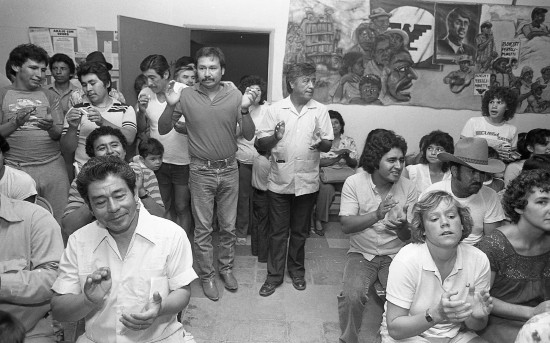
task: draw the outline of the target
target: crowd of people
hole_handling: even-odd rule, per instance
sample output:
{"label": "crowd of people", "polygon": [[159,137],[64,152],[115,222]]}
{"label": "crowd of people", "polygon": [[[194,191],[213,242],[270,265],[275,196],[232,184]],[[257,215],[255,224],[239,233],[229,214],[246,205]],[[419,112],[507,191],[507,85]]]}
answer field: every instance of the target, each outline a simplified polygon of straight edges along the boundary
{"label": "crowd of people", "polygon": [[[264,298],[274,294],[288,272],[295,290],[306,290],[305,243],[309,235],[324,235],[335,193],[341,192],[340,227],[350,240],[341,293],[337,296],[342,343],[357,343],[363,317],[371,308],[370,293],[386,301],[379,334],[382,342],[443,342],[447,343],[514,342],[521,328],[531,330],[550,313],[550,129],[536,128],[522,135],[510,122],[517,108],[517,94],[506,87],[494,86],[484,93],[480,117],[468,119],[458,141],[438,129],[421,138],[418,154],[409,154],[406,140],[390,129],[371,129],[360,154],[353,138],[344,134],[344,115],[314,100],[316,66],[299,62],[286,67],[285,86],[290,96],[269,105],[266,101],[266,82],[259,76],[245,75],[238,85],[224,80],[225,56],[218,47],[202,47],[194,58],[181,57],[173,69],[162,54],[144,57],[135,85],[137,104],[127,104],[122,93],[113,88],[109,64],[100,52],[91,53],[78,69],[70,57],[59,53],[50,58],[43,49],[30,43],[13,48],[6,67],[13,84],[0,90],[0,337],[14,337],[8,342],[55,342],[57,322],[85,320],[85,331],[77,342],[109,342],[120,336],[131,342],[195,342],[177,318],[190,301],[190,283],[198,278],[207,299],[218,301],[217,272],[227,290],[237,292],[240,284],[234,274],[235,245],[246,245],[250,234],[251,253],[267,266],[267,276],[258,293]],[[48,66],[55,81],[47,88],[43,83]],[[346,87],[335,90],[335,96],[352,98]],[[353,72],[358,62],[354,60],[346,66]],[[76,74],[80,87],[73,82]]]}

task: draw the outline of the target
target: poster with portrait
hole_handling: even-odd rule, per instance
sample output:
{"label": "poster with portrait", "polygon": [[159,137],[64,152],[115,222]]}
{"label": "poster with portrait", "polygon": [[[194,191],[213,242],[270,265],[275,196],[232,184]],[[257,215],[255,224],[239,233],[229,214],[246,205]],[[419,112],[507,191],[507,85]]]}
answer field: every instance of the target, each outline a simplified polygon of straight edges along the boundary
{"label": "poster with portrait", "polygon": [[292,63],[307,62],[315,64],[317,71],[314,98],[323,103],[333,103],[371,105],[408,105],[440,108],[480,110],[482,93],[489,87],[500,86],[513,88],[521,100],[518,112],[550,113],[550,62],[550,35],[546,13],[549,8],[505,5],[454,4],[412,0],[352,0],[343,2],[336,0],[291,0],[286,43],[285,66]]}

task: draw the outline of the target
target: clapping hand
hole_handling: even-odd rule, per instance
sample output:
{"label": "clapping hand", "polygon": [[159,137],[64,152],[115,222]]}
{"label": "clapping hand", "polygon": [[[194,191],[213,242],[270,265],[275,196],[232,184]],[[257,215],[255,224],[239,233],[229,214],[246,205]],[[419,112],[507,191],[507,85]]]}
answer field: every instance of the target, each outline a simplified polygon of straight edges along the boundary
{"label": "clapping hand", "polygon": [[454,291],[450,292],[444,292],[442,295],[436,311],[441,318],[438,322],[446,321],[454,323],[460,323],[465,321],[472,313],[471,305],[467,303],[463,300],[451,300],[451,297],[458,294],[458,291]]}
{"label": "clapping hand", "polygon": [[258,90],[254,88],[248,87],[247,87],[242,97],[241,106],[241,108],[246,109],[247,109],[256,102],[256,100],[260,94]]}
{"label": "clapping hand", "polygon": [[145,330],[151,326],[156,318],[159,316],[162,306],[162,298],[158,292],[153,293],[153,297],[145,307],[142,312],[138,313],[123,313],[120,319],[120,322],[127,327],[132,330]]}
{"label": "clapping hand", "polygon": [[150,96],[146,94],[140,94],[138,99],[138,103],[139,113],[145,114],[150,100]]}
{"label": "clapping hand", "polygon": [[376,211],[376,215],[379,220],[383,219],[388,212],[395,206],[399,203],[398,202],[394,200],[392,195],[388,194],[384,200],[380,203]]}
{"label": "clapping hand", "polygon": [[86,281],[84,287],[84,294],[87,299],[92,303],[98,307],[102,306],[106,296],[109,292],[112,286],[111,273],[109,267],[102,267],[95,271],[91,274],[87,276]]}
{"label": "clapping hand", "polygon": [[183,87],[178,87],[178,89],[175,88],[176,83],[177,82],[173,80],[168,83],[167,88],[165,91],[166,100],[168,104],[172,106],[176,105],[180,98]]}
{"label": "clapping hand", "polygon": [[281,140],[283,137],[285,130],[285,123],[284,121],[280,121],[275,127],[274,134],[275,132],[276,138],[277,140]]}

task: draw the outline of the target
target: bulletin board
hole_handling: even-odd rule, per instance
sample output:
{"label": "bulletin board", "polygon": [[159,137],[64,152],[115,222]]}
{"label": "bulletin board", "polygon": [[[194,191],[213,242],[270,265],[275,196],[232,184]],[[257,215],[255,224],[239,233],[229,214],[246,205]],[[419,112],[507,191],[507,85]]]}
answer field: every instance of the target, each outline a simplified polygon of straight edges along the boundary
{"label": "bulletin board", "polygon": [[[30,42],[39,46],[45,49],[50,57],[57,53],[62,53],[66,54],[72,58],[77,66],[83,62],[88,54],[94,51],[101,51],[104,55],[107,61],[113,65],[113,69],[110,71],[113,87],[117,89],[120,77],[119,56],[119,40],[117,31],[97,31],[94,27],[62,28],[29,27],[29,36]],[[50,84],[54,81],[48,69],[46,83]]]}

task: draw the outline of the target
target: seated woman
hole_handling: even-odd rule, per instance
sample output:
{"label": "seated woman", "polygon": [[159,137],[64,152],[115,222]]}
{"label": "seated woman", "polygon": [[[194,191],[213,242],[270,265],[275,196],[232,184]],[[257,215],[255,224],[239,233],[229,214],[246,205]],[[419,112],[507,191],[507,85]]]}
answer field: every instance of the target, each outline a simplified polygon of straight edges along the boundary
{"label": "seated woman", "polygon": [[85,141],[90,132],[100,126],[109,126],[120,129],[129,144],[133,143],[137,131],[136,122],[136,115],[133,107],[124,104],[109,96],[109,91],[111,87],[111,78],[108,69],[101,63],[95,62],[81,65],[77,73],[79,79],[86,94],[82,99],[69,110],[65,118],[61,139],[61,148],[65,159],[70,160],[75,159],[79,169],[89,158],[85,151]]}
{"label": "seated woman", "polygon": [[502,201],[505,212],[512,223],[499,228],[483,238],[477,245],[488,257],[491,265],[491,294],[494,299],[494,309],[490,316],[487,328],[479,334],[490,342],[508,343],[514,341],[522,325],[533,316],[550,310],[550,263],[550,222],[547,217],[550,210],[550,171],[538,169],[523,172],[509,184]]}
{"label": "seated woman", "polygon": [[521,173],[524,164],[527,159],[536,154],[543,154],[550,153],[550,129],[538,128],[537,129],[533,129],[526,133],[522,145],[518,139],[518,151],[522,155],[520,160],[511,163],[507,165],[504,175],[504,181],[506,186]]}
{"label": "seated woman", "polygon": [[449,168],[449,163],[441,162],[436,155],[442,152],[454,153],[454,142],[452,137],[448,133],[437,130],[432,132],[423,138],[423,143],[421,146],[421,152],[420,163],[415,165],[408,165],[403,172],[403,176],[409,178],[415,185],[418,192],[421,193],[434,183],[452,178]]}
{"label": "seated woman", "polygon": [[[341,168],[345,166],[352,168],[357,167],[356,152],[356,146],[355,141],[351,137],[343,135],[344,131],[345,123],[340,113],[333,110],[329,110],[329,114],[332,124],[334,135],[331,150],[326,153],[321,153],[320,158],[320,167],[331,167]],[[314,232],[320,236],[324,236],[324,230],[323,223],[327,223],[329,219],[329,210],[331,205],[334,200],[336,189],[341,190],[344,182],[338,183],[324,183],[320,180],[320,186],[316,205],[315,218],[315,223]]]}
{"label": "seated woman", "polygon": [[[381,328],[382,342],[420,342],[425,343],[446,342],[477,343],[486,342],[473,332],[484,328],[487,323],[487,314],[492,308],[492,300],[488,292],[490,281],[490,270],[488,258],[475,247],[460,242],[470,234],[473,223],[468,209],[462,206],[448,193],[441,191],[434,191],[423,196],[413,209],[413,214],[411,238],[412,243],[404,247],[398,252],[390,266],[386,297],[386,313]],[[474,298],[469,297],[470,292],[478,292]]]}

